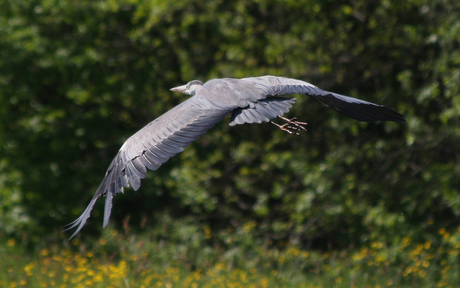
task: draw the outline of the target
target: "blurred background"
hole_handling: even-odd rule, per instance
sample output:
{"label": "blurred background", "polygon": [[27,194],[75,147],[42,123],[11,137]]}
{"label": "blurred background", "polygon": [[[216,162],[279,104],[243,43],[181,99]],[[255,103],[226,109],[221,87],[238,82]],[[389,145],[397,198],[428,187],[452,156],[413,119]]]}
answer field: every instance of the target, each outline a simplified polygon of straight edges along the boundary
{"label": "blurred background", "polygon": [[[97,1],[45,0],[1,1],[0,7],[0,250],[3,255],[0,287],[39,287],[43,283],[72,287],[87,280],[86,286],[115,287],[228,287],[229,283],[266,287],[397,286],[456,287],[460,280],[460,154],[458,150],[460,138],[460,3],[448,0],[367,1],[321,0],[196,1],[119,0]],[[168,90],[194,79],[251,77],[269,74],[300,79],[328,90],[384,105],[405,114],[408,123],[363,123],[348,118],[301,94],[288,116],[310,123],[302,137],[289,136],[268,123],[229,127],[227,118],[144,180],[140,190],[127,189],[115,197],[110,227],[102,229],[103,201],[97,204],[88,223],[75,240],[67,241],[72,232],[63,232],[63,226],[78,217],[91,199],[113,157],[128,136],[188,97]],[[76,271],[83,266],[89,271]]]}

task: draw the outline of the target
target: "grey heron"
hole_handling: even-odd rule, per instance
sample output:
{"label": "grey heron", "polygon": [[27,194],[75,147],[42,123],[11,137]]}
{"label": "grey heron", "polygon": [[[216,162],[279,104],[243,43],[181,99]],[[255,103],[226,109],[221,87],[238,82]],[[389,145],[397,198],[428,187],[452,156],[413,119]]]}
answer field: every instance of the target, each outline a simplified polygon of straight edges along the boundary
{"label": "grey heron", "polygon": [[349,117],[365,122],[384,121],[405,122],[404,116],[384,106],[323,90],[309,83],[299,80],[289,78],[269,76],[238,79],[227,78],[210,80],[205,83],[197,80],[191,81],[185,85],[172,88],[171,91],[181,92],[192,97],[176,106],[151,122],[128,139],[122,146],[110,165],[101,183],[91,201],[80,217],[70,224],[68,230],[77,227],[71,238],[77,234],[85,224],[97,199],[101,196],[106,196],[105,202],[103,228],[107,225],[111,213],[113,196],[131,185],[134,190],[138,190],[141,184],[141,179],[145,178],[147,170],[156,170],[171,157],[183,151],[185,147],[205,133],[229,114],[231,115],[229,126],[233,126],[238,124],[270,122],[280,116],[286,123],[282,125],[272,122],[285,132],[298,134],[298,130],[305,130],[305,123],[282,117],[293,105],[296,98],[282,98],[273,96],[289,94],[303,94],[313,97],[331,108]]}

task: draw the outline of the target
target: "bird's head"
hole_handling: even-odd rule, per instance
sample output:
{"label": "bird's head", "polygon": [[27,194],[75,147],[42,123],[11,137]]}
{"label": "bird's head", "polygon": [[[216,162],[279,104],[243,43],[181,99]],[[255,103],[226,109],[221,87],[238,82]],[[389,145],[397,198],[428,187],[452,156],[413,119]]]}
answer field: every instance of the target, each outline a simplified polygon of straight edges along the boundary
{"label": "bird's head", "polygon": [[182,92],[183,94],[190,95],[195,95],[198,90],[203,86],[203,82],[202,82],[198,80],[194,80],[189,82],[185,85],[180,86],[170,89],[170,91],[177,92]]}

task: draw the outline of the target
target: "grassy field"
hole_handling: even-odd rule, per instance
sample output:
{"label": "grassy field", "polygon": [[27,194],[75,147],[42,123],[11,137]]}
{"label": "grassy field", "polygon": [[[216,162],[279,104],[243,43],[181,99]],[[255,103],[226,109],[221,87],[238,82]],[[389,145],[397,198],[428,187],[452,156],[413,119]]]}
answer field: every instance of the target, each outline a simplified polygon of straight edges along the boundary
{"label": "grassy field", "polygon": [[149,236],[129,235],[120,235],[113,230],[107,229],[97,243],[87,244],[82,241],[74,240],[68,243],[63,239],[61,243],[45,244],[40,249],[27,249],[15,239],[4,239],[0,246],[0,287],[258,287],[460,287],[460,228],[454,233],[448,233],[443,229],[439,230],[439,240],[414,243],[407,237],[390,246],[379,242],[372,242],[366,247],[338,251],[320,252],[301,250],[292,246],[277,248],[265,248],[261,246],[255,246],[245,251],[238,249],[225,250],[214,247],[190,248],[190,243],[174,244],[163,241],[152,241]]}

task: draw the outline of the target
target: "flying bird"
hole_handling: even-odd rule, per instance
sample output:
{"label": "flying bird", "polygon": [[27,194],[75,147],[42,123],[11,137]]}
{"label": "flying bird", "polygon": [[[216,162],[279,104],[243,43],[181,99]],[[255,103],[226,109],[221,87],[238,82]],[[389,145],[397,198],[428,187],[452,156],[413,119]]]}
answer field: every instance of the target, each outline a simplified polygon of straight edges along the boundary
{"label": "flying bird", "polygon": [[[296,118],[288,119],[282,116],[289,111],[296,99],[292,98],[273,97],[278,95],[295,94],[303,94],[313,97],[331,108],[347,116],[357,120],[366,122],[383,121],[405,122],[404,116],[384,106],[323,90],[309,83],[299,80],[289,78],[272,76],[262,76],[238,79],[227,78],[210,80],[205,83],[197,80],[191,81],[185,85],[176,87],[169,90],[192,96],[154,120],[129,138],[122,146],[110,165],[101,183],[89,204],[80,217],[70,224],[67,230],[77,227],[70,239],[74,237],[84,226],[97,199],[101,196],[105,196],[105,202],[103,228],[107,225],[111,213],[113,196],[131,185],[134,190],[138,190],[141,184],[141,179],[145,178],[147,170],[156,170],[171,157],[183,151],[185,147],[205,133],[228,115],[230,115],[230,126],[247,123],[256,123],[269,122],[277,126],[282,130],[292,134],[299,134],[299,130],[305,130],[306,123],[298,121]],[[282,125],[272,122],[277,117],[286,122]]]}

